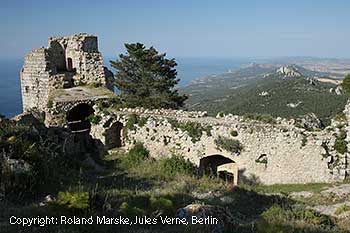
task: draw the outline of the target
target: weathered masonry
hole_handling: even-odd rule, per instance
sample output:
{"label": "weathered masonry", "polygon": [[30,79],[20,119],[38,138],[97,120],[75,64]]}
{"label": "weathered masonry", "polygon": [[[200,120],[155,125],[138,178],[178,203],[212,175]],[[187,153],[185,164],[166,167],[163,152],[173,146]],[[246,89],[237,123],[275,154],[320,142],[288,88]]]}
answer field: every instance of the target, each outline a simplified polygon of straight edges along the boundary
{"label": "weathered masonry", "polygon": [[92,86],[101,86],[112,90],[111,81],[113,75],[107,68],[103,66],[103,61],[101,53],[98,50],[97,37],[93,35],[83,34],[79,34],[66,37],[50,37],[48,43],[48,47],[36,49],[32,50],[25,58],[23,67],[21,71],[21,87],[23,107],[24,112],[34,108],[41,111],[47,111],[48,105],[52,105],[53,99],[50,98],[57,95],[56,90],[70,88],[83,85]]}
{"label": "weathered masonry", "polygon": [[149,110],[140,108],[130,109],[116,109],[105,107],[115,95],[112,91],[111,81],[113,74],[103,66],[102,56],[98,49],[96,36],[85,34],[79,34],[66,37],[51,37],[47,48],[35,49],[27,55],[21,73],[21,81],[23,105],[23,111],[28,112],[36,109],[45,113],[45,124],[49,127],[65,128],[72,139],[72,147],[80,151],[78,147],[85,149],[96,144],[108,150],[117,147],[130,148],[135,142],[142,142],[150,151],[152,156],[159,157],[178,155],[190,160],[205,172],[225,177],[235,183],[244,182],[271,184],[284,183],[331,182],[345,180],[350,174],[349,158],[350,120],[350,103],[345,107],[343,119],[333,120],[332,125],[322,130],[313,130],[301,128],[292,120],[278,118],[275,123],[271,124],[254,121],[248,121],[242,117],[232,115],[213,117],[207,117],[205,113],[168,110]]}
{"label": "weathered masonry", "polygon": [[[248,121],[239,116],[209,117],[202,113],[169,110],[121,109],[107,114],[97,111],[97,115],[101,114],[101,121],[97,124],[93,124],[91,132],[92,136],[99,139],[108,146],[110,140],[118,141],[118,145],[129,149],[136,141],[142,142],[150,151],[153,157],[162,157],[177,154],[191,161],[203,170],[220,176],[226,174],[230,180],[241,182],[270,184],[287,183],[334,182],[343,180],[350,175],[349,156],[348,151],[340,151],[337,147],[340,141],[347,144],[349,136],[343,138],[344,133],[349,134],[348,122],[350,118],[349,103],[345,111],[346,120],[338,121],[333,121],[332,125],[323,130],[309,130],[297,127],[293,121],[278,118],[274,124],[270,124],[256,121]],[[200,135],[193,135],[182,126],[192,124],[197,130],[201,131]],[[136,122],[131,128],[130,122]],[[231,142],[230,146],[224,146]]]}
{"label": "weathered masonry", "polygon": [[86,119],[94,113],[93,106],[98,100],[110,98],[113,94],[113,87],[111,84],[113,77],[113,73],[103,66],[103,61],[102,56],[98,49],[97,37],[93,35],[83,33],[65,37],[50,37],[48,43],[48,47],[36,49],[32,50],[25,58],[24,64],[21,73],[21,85],[23,108],[23,112],[35,110],[45,112],[47,126],[66,126],[70,129],[72,133],[80,133],[89,132],[91,127],[90,122]]}

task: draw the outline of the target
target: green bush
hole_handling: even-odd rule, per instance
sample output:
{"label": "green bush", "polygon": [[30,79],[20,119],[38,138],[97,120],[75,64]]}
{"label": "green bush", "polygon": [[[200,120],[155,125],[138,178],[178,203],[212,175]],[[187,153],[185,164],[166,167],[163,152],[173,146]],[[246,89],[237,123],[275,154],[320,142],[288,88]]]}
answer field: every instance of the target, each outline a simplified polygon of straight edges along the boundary
{"label": "green bush", "polygon": [[280,205],[275,204],[261,214],[262,217],[266,220],[270,222],[278,222],[283,220],[287,218],[288,218],[287,213]]}
{"label": "green bush", "polygon": [[336,138],[334,146],[334,148],[337,152],[341,154],[345,154],[347,151],[347,142],[345,141],[346,135],[347,134],[343,131],[341,131],[340,135]]}
{"label": "green bush", "polygon": [[342,205],[336,209],[335,214],[338,215],[342,214],[342,213],[346,212],[350,213],[350,206],[344,204]]}
{"label": "green bush", "polygon": [[164,215],[168,215],[168,216],[173,214],[174,212],[174,206],[172,200],[165,198],[157,198],[153,196],[152,195],[149,199],[151,210],[156,211],[156,210],[160,210],[162,211]]}
{"label": "green bush", "polygon": [[129,168],[133,166],[137,165],[148,158],[149,158],[149,151],[144,147],[142,143],[138,142],[130,149],[130,150],[126,155],[121,158],[121,162],[120,163],[123,168]]}
{"label": "green bush", "polygon": [[223,149],[230,152],[235,153],[240,153],[243,148],[243,147],[239,141],[234,139],[226,138],[228,137],[219,136],[219,137],[215,139],[215,143],[218,148]]}
{"label": "green bush", "polygon": [[347,120],[346,117],[345,113],[344,112],[340,112],[340,113],[334,115],[333,119],[339,122],[342,122]]}
{"label": "green bush", "polygon": [[122,202],[120,206],[119,207],[118,212],[123,216],[128,217],[141,216],[145,214],[145,211],[141,209],[136,207],[132,207],[126,202]]}
{"label": "green bush", "polygon": [[[61,177],[60,172],[66,167],[67,163],[66,158],[62,152],[62,148],[56,143],[55,135],[51,135],[49,130],[45,135],[41,135],[30,127],[27,127],[16,122],[5,119],[2,119],[0,125],[0,192],[6,195],[6,197],[16,199],[16,200],[32,196],[39,192],[41,188],[54,184],[60,183]],[[21,161],[30,166],[30,170],[19,173],[15,173],[11,171],[8,163],[8,159]]]}
{"label": "green bush", "polygon": [[[128,169],[128,172],[136,174],[141,177],[146,177],[150,179],[155,180],[169,181],[173,179],[178,176],[187,175],[191,176],[197,174],[196,170],[195,165],[181,157],[176,155],[169,157],[165,157],[157,159],[149,158],[139,163],[131,163],[128,159],[127,164],[132,164],[129,166],[124,165],[126,162],[121,161],[123,167]],[[121,159],[124,160],[127,156],[127,155]]]}
{"label": "green bush", "polygon": [[50,99],[47,103],[47,108],[52,108],[53,106],[53,101],[51,100]]}
{"label": "green bush", "polygon": [[69,208],[67,209],[80,210],[87,210],[89,207],[89,193],[87,192],[59,192],[58,194],[58,198],[56,202],[59,206],[63,206]]}
{"label": "green bush", "polygon": [[201,124],[197,122],[189,122],[181,123],[177,121],[172,119],[168,119],[169,122],[172,126],[175,129],[179,128],[180,129],[187,132],[190,137],[191,137],[193,143],[199,141],[202,136],[204,130],[206,132],[208,136],[212,136],[211,135],[212,126],[204,126]]}
{"label": "green bush", "polygon": [[148,117],[141,117],[138,119],[138,123],[139,127],[143,127],[147,122],[148,121]]}
{"label": "green bush", "polygon": [[344,78],[341,84],[342,87],[345,92],[349,93],[350,91],[350,74],[347,74]]}
{"label": "green bush", "polygon": [[294,208],[295,218],[298,219],[302,220],[308,223],[316,225],[333,225],[332,222],[332,220],[328,216],[321,214],[318,212],[310,209],[306,209],[301,207],[297,208]]}
{"label": "green bush", "polygon": [[126,128],[130,130],[134,130],[135,128],[135,126],[138,122],[138,116],[135,114],[131,114],[128,119],[126,124]]}
{"label": "green bush", "polygon": [[102,117],[98,115],[90,115],[88,118],[89,122],[95,125],[98,124],[99,124],[100,120],[101,122]]}
{"label": "green bush", "polygon": [[126,122],[126,127],[127,129],[134,130],[136,125],[139,125],[137,126],[142,127],[147,123],[148,117],[139,117],[139,116],[135,114],[131,114],[128,119],[127,124]]}
{"label": "green bush", "polygon": [[251,113],[247,113],[243,115],[244,119],[248,120],[252,120],[261,121],[261,122],[273,124],[277,122],[276,121],[271,115],[267,114],[257,114]]}
{"label": "green bush", "polygon": [[195,168],[193,164],[188,160],[186,160],[182,157],[174,155],[173,154],[170,158],[166,158],[159,160],[163,169],[165,173],[169,175],[184,174],[191,174],[194,172]]}
{"label": "green bush", "polygon": [[238,132],[236,130],[232,130],[230,133],[230,135],[234,137],[238,136]]}
{"label": "green bush", "polygon": [[305,207],[301,206],[285,206],[283,207],[277,204],[275,204],[261,214],[263,219],[271,223],[283,223],[294,221],[302,221],[310,224],[317,225],[332,226],[333,224],[331,219],[327,216],[310,209],[306,209]]}

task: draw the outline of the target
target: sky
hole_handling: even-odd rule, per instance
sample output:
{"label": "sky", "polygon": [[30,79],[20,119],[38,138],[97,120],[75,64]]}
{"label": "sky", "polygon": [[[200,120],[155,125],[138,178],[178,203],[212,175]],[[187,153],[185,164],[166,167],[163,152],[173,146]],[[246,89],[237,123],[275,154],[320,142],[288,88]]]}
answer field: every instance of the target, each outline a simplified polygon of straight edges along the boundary
{"label": "sky", "polygon": [[54,35],[68,35],[81,32],[85,32],[97,35],[99,39],[99,48],[105,57],[114,57],[125,52],[124,43],[140,42],[148,46],[153,46],[161,52],[165,52],[171,57],[267,57],[294,56],[307,56],[335,58],[350,58],[350,0],[259,0],[148,0],[126,0],[122,1],[86,0],[52,0],[0,0],[0,59],[21,58],[33,48],[47,46],[48,37]]}

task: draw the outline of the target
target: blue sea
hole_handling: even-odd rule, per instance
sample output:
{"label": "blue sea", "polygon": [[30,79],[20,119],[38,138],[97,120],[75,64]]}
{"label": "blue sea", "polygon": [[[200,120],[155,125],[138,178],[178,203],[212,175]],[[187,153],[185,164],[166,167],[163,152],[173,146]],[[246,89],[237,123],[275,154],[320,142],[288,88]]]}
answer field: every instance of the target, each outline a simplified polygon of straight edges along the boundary
{"label": "blue sea", "polygon": [[[183,58],[176,58],[178,65],[176,68],[178,72],[178,78],[180,78],[179,86],[184,86],[189,84],[194,79],[205,76],[219,74],[233,70],[244,64],[254,62],[254,59],[243,59],[221,58]],[[22,112],[22,107],[20,85],[20,71],[23,63],[23,59],[14,59],[10,60],[0,60],[0,115],[3,115],[7,117],[12,117]],[[111,59],[105,59],[105,61],[109,61]]]}

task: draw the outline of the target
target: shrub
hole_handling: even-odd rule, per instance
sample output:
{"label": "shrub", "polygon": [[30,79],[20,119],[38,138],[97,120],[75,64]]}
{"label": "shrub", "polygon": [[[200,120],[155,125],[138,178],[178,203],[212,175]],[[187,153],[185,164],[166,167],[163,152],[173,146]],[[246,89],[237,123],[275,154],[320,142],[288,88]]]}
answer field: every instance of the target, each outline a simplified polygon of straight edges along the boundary
{"label": "shrub", "polygon": [[348,93],[350,92],[350,74],[347,74],[344,78],[341,84],[342,87],[345,92]]}
{"label": "shrub", "polygon": [[143,127],[147,122],[148,121],[148,117],[140,117],[137,122],[139,126],[139,127]]}
{"label": "shrub", "polygon": [[340,135],[336,138],[334,146],[334,148],[338,153],[343,154],[347,152],[347,142],[345,141],[346,135],[347,134],[343,131],[341,131]]}
{"label": "shrub", "polygon": [[347,120],[346,117],[345,113],[341,112],[339,113],[335,115],[334,115],[333,119],[339,122],[346,121]]}
{"label": "shrub", "polygon": [[126,155],[121,158],[121,166],[124,168],[129,168],[133,166],[137,165],[148,158],[149,158],[149,151],[144,147],[142,143],[138,142],[130,149],[130,150]]}
{"label": "shrub", "polygon": [[232,130],[230,133],[230,135],[234,137],[238,136],[238,132],[236,130]]}
{"label": "shrub", "polygon": [[89,207],[89,193],[87,192],[59,192],[58,194],[58,198],[56,202],[58,205],[66,207],[70,209],[77,210],[87,210]]}
{"label": "shrub", "polygon": [[123,107],[124,107],[123,102],[120,97],[121,96],[111,96],[110,98],[106,99],[99,100],[96,102],[97,108],[100,111],[105,111],[109,108],[119,109]]}
{"label": "shrub", "polygon": [[101,116],[97,115],[90,115],[88,118],[89,122],[96,125],[97,124],[101,121],[102,117],[101,119]]}
{"label": "shrub", "polygon": [[251,120],[261,121],[261,122],[273,124],[277,122],[275,120],[271,115],[267,114],[259,114],[247,113],[243,115],[244,119]]}
{"label": "shrub", "polygon": [[133,173],[140,177],[146,177],[153,180],[166,181],[173,180],[175,177],[185,175],[193,175],[197,174],[195,166],[188,160],[176,155],[165,158],[164,157],[156,160],[152,158],[146,159],[143,162],[127,167],[129,172]]}
{"label": "shrub", "polygon": [[204,131],[206,132],[208,136],[212,136],[211,135],[212,126],[204,126],[201,124],[197,122],[191,122],[181,123],[175,120],[169,119],[168,120],[170,124],[171,124],[174,129],[178,128],[184,131],[186,131],[191,138],[193,143],[199,141]]}
{"label": "shrub", "polygon": [[151,210],[155,211],[158,210],[162,211],[164,215],[172,215],[174,212],[174,207],[173,203],[170,199],[162,198],[157,198],[153,196],[152,195],[149,199],[149,203],[150,203]]}
{"label": "shrub", "polygon": [[52,108],[53,106],[53,101],[51,100],[50,99],[47,103],[47,108]]}
{"label": "shrub", "polygon": [[122,216],[129,217],[139,216],[144,215],[144,211],[141,209],[136,207],[132,207],[126,202],[122,202],[120,206],[119,207],[118,211]]}
{"label": "shrub", "polygon": [[188,160],[186,160],[182,157],[174,155],[173,155],[169,158],[165,158],[160,160],[160,162],[165,173],[169,175],[184,174],[190,174],[194,172],[195,168],[193,164]]}
{"label": "shrub", "polygon": [[135,125],[139,125],[137,126],[142,127],[147,123],[148,120],[148,117],[140,117],[135,114],[131,114],[128,119],[128,120],[126,124],[127,129],[133,130],[135,129]]}
{"label": "shrub", "polygon": [[286,218],[286,213],[284,209],[280,206],[276,204],[275,204],[261,214],[262,217],[266,220],[270,222],[277,222],[282,220]]}
{"label": "shrub", "polygon": [[126,128],[132,130],[136,129],[135,128],[135,126],[138,122],[138,118],[136,114],[131,114],[128,119],[126,124]]}
{"label": "shrub", "polygon": [[223,149],[230,152],[235,153],[240,153],[243,148],[243,147],[239,141],[234,139],[226,138],[228,137],[219,136],[219,137],[215,139],[215,144],[216,144],[218,148]]}
{"label": "shrub", "polygon": [[350,213],[350,206],[348,206],[344,204],[342,205],[336,209],[335,214],[338,215],[342,214],[342,213],[346,212]]}
{"label": "shrub", "polygon": [[327,216],[310,209],[306,209],[305,207],[301,206],[287,206],[283,207],[279,205],[275,204],[262,213],[263,220],[264,219],[268,221],[268,222],[277,223],[289,222],[297,220],[299,221],[303,221],[310,224],[317,225],[323,225],[332,226],[333,224],[331,219]]}
{"label": "shrub", "polygon": [[[6,197],[16,199],[16,200],[33,195],[39,192],[41,187],[59,183],[61,179],[60,173],[63,169],[67,170],[66,168],[67,162],[65,157],[62,153],[62,148],[56,143],[55,135],[51,135],[49,130],[45,135],[41,135],[30,128],[13,121],[2,119],[0,126],[0,190]],[[26,169],[22,172],[18,173],[11,170],[8,163],[9,160],[20,162],[25,164],[31,169]]]}
{"label": "shrub", "polygon": [[299,219],[311,224],[318,225],[333,225],[332,222],[332,220],[328,216],[321,214],[318,212],[310,209],[306,209],[302,207],[298,207],[300,208],[294,208],[294,211],[293,211],[295,215],[294,218]]}

